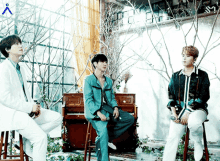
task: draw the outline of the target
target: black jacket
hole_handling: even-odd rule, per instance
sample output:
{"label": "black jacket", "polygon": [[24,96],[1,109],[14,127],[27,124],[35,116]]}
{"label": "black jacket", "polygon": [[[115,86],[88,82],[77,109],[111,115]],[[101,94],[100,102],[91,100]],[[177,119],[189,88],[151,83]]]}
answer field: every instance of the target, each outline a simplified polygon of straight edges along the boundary
{"label": "black jacket", "polygon": [[[198,69],[198,76],[194,71],[191,75],[191,79],[190,82],[188,100],[188,106],[195,110],[198,109],[202,109],[206,111],[208,114],[207,105],[208,107],[207,102],[209,100],[210,96],[209,88],[210,84],[209,80],[208,75],[205,71]],[[183,70],[181,70],[173,74],[168,87],[168,93],[170,101],[169,102],[167,106],[170,110],[170,107],[175,107],[173,106],[179,105],[183,108],[184,106],[184,97],[185,79],[185,75],[179,73]],[[179,103],[179,89],[180,91],[180,105]],[[197,84],[198,82],[198,86],[197,88]]]}

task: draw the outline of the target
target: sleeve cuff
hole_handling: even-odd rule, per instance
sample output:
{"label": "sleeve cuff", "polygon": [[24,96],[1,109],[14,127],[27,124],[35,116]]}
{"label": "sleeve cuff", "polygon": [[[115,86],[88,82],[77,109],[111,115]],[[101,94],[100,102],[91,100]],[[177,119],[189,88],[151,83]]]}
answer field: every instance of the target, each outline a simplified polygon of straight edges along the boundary
{"label": "sleeve cuff", "polygon": [[95,112],[90,111],[93,115],[97,115],[97,111],[100,111],[101,106],[95,110],[93,111]]}
{"label": "sleeve cuff", "polygon": [[176,101],[172,100],[170,100],[167,105],[168,108],[174,107],[176,105]]}
{"label": "sleeve cuff", "polygon": [[113,109],[116,107],[119,109],[122,109],[118,106],[114,106]]}
{"label": "sleeve cuff", "polygon": [[204,102],[199,98],[194,101],[201,104]]}
{"label": "sleeve cuff", "polygon": [[29,104],[27,109],[26,112],[27,113],[31,113],[34,105],[35,105],[35,102],[26,102]]}
{"label": "sleeve cuff", "polygon": [[186,112],[191,113],[193,110],[192,109],[188,107],[187,109],[186,107]]}

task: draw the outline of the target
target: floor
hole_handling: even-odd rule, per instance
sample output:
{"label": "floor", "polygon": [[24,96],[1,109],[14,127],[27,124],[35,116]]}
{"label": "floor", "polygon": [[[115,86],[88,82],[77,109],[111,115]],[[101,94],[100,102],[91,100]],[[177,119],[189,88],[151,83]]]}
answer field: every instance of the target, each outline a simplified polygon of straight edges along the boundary
{"label": "floor", "polygon": [[[110,153],[110,160],[113,161],[162,161],[162,159],[158,157],[159,152],[156,151],[155,153],[145,154],[147,153],[142,152],[142,148],[137,148],[135,152],[117,153],[118,152]],[[214,144],[210,144],[208,147],[211,157],[210,161],[220,161],[220,145]],[[77,150],[70,153],[64,153],[60,152],[53,155],[68,155],[72,154],[79,155],[79,154],[84,155],[84,151],[82,150]],[[141,145],[143,146],[150,146],[155,148],[157,147],[164,146],[165,144],[165,142],[159,142],[155,143],[149,143]],[[92,153],[91,156],[91,161],[97,161],[95,153]],[[68,159],[66,160],[68,161]]]}
{"label": "floor", "polygon": [[[113,152],[110,153],[110,160],[113,161],[162,161],[162,158],[158,157],[161,154],[159,150],[155,150],[154,152],[150,152],[150,154],[146,154],[145,152],[142,152],[142,147],[141,149],[140,147],[136,149],[135,152],[128,152],[118,153],[117,151]],[[70,161],[70,159],[66,159],[70,156],[84,156],[84,150],[76,150],[72,152],[64,152],[66,153],[61,152],[55,153],[48,157],[47,161],[55,161],[53,160],[59,161],[63,160],[66,161]],[[208,146],[209,152],[211,156],[211,157],[210,161],[220,161],[220,145],[216,143],[209,143]],[[147,146],[153,148],[158,148],[165,145],[165,142],[163,141],[156,141],[158,142],[153,141],[142,144],[141,146]],[[97,155],[93,152],[92,151],[91,157],[91,161],[97,161],[96,156]],[[181,160],[176,160],[179,161]]]}

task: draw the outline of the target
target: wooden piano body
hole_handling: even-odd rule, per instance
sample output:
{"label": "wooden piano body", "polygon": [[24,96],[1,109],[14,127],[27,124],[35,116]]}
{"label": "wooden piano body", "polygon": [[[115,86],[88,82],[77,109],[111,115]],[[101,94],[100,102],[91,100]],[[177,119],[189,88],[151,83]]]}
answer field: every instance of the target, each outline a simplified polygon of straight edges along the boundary
{"label": "wooden piano body", "polygon": [[[63,130],[64,128],[63,141],[65,142],[63,146],[63,151],[71,151],[74,149],[84,149],[87,129],[87,123],[88,123],[84,115],[84,108],[83,93],[71,93],[67,94],[64,94],[63,99],[62,116],[63,114]],[[119,150],[134,151],[136,148],[137,143],[137,139],[138,139],[136,130],[137,124],[138,113],[137,112],[137,107],[135,104],[135,94],[122,94],[118,93],[114,95],[117,101],[119,107],[120,106],[123,111],[126,111],[133,115],[136,121],[135,120],[134,126],[127,131],[121,136],[113,141],[113,142],[117,147]],[[94,143],[95,140],[96,135],[97,137],[95,130],[93,130],[93,134],[94,132],[92,139]],[[129,145],[124,145],[127,144]]]}

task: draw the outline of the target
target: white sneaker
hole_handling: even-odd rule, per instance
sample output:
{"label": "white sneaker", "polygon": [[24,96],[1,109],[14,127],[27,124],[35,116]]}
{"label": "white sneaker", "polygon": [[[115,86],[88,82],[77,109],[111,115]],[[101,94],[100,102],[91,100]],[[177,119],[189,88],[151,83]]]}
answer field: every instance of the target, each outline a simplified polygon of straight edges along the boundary
{"label": "white sneaker", "polygon": [[33,158],[33,150],[31,146],[31,142],[27,139],[23,137],[23,147],[24,151],[28,156]]}
{"label": "white sneaker", "polygon": [[116,150],[117,148],[113,143],[109,142],[108,141],[108,145],[111,149]]}
{"label": "white sneaker", "polygon": [[200,161],[202,159],[203,153],[203,149],[202,142],[198,143],[194,143],[194,155],[195,161]]}

